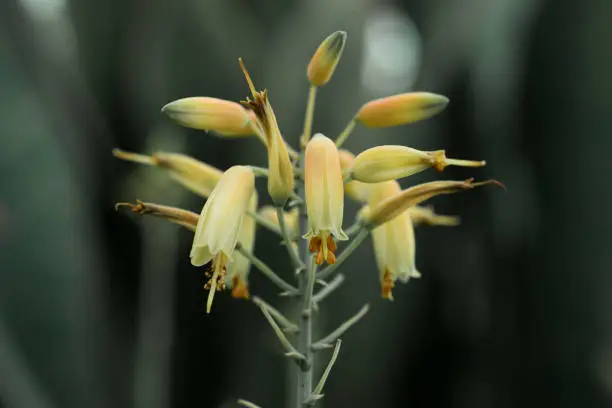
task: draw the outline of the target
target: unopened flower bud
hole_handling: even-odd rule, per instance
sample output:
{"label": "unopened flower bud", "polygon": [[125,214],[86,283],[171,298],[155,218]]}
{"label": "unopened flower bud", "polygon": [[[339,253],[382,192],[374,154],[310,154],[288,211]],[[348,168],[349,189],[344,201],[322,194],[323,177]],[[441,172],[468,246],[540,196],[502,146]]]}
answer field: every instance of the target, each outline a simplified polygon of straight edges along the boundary
{"label": "unopened flower bud", "polygon": [[503,186],[502,184],[495,180],[474,183],[472,178],[464,181],[438,181],[420,184],[400,192],[381,201],[374,206],[370,205],[370,212],[364,220],[371,227],[375,227],[391,220],[404,212],[409,208],[423,202],[432,197],[443,194],[449,194],[472,189],[476,187],[492,184]]}
{"label": "unopened flower bud", "polygon": [[335,263],[335,255],[336,245],[332,236],[338,240],[347,240],[348,238],[342,229],[344,203],[343,182],[339,156],[338,151],[333,141],[321,134],[316,134],[308,144],[305,153],[305,177],[306,203],[308,218],[308,231],[303,237],[310,240],[309,250],[316,253],[316,263],[320,265],[324,260],[330,264]]}
{"label": "unopened flower bud", "polygon": [[486,165],[486,161],[473,161],[453,159],[447,158],[444,150],[432,151],[422,151],[405,146],[393,145],[383,145],[365,150],[356,157],[350,170],[350,174],[353,179],[367,183],[375,183],[397,179],[413,175],[426,169],[432,167],[441,172],[446,167],[451,165],[467,167],[481,167]]}
{"label": "unopened flower bud", "polygon": [[175,153],[157,152],[150,156],[123,151],[119,149],[114,149],[112,154],[116,157],[125,160],[158,167],[167,170],[173,179],[191,191],[203,197],[208,197],[217,184],[221,177],[223,172],[216,168],[186,155]]}
{"label": "unopened flower bud", "polygon": [[346,32],[342,31],[337,31],[328,36],[319,46],[309,63],[307,69],[307,75],[311,84],[319,87],[325,85],[330,79],[334,72],[342,54],[346,40]]}
{"label": "unopened flower bud", "polygon": [[408,209],[407,212],[415,226],[423,224],[430,226],[456,226],[460,224],[460,218],[457,216],[440,215],[435,213],[432,206],[413,206]]}
{"label": "unopened flower bud", "polygon": [[443,110],[449,102],[448,98],[441,95],[425,92],[414,92],[396,95],[370,101],[364,105],[356,115],[356,119],[365,126],[374,128],[381,127],[387,127],[403,125],[423,120],[435,115]]}
{"label": "unopened flower bud", "polygon": [[196,129],[216,131],[221,134],[234,135],[246,135],[251,133],[249,124],[251,119],[247,111],[239,104],[235,102],[209,97],[188,97],[171,102],[167,104],[161,110],[170,117],[183,126]]}
{"label": "unopened flower bud", "polygon": [[[344,188],[345,194],[354,200],[359,202],[363,202],[367,201],[368,197],[368,193],[371,186],[367,184],[354,180],[344,184]],[[355,157],[352,153],[344,149],[340,149],[339,152],[340,161],[343,172],[350,172],[350,169],[353,164]]]}

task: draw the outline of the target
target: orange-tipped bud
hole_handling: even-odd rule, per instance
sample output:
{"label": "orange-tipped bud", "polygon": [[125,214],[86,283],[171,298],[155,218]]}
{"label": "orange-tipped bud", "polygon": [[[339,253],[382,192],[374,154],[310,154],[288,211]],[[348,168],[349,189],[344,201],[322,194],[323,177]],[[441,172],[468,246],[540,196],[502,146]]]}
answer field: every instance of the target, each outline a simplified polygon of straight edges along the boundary
{"label": "orange-tipped bud", "polygon": [[443,110],[449,102],[448,98],[441,95],[425,92],[414,92],[396,95],[370,101],[364,105],[356,115],[356,119],[365,126],[374,128],[381,127],[387,127],[403,125],[426,119],[435,115]]}
{"label": "orange-tipped bud", "polygon": [[407,177],[432,167],[441,172],[446,167],[451,165],[467,167],[481,167],[486,165],[486,161],[472,161],[447,158],[444,150],[432,151],[422,151],[405,146],[393,145],[384,145],[365,150],[356,157],[350,170],[351,177],[355,180],[367,183],[377,183]]}
{"label": "orange-tipped bud", "polygon": [[319,87],[325,85],[331,78],[341,57],[346,41],[346,32],[342,31],[337,31],[328,36],[319,46],[309,63],[307,69],[307,75],[311,84]]}
{"label": "orange-tipped bud", "polygon": [[165,105],[161,110],[181,125],[186,127],[203,130],[210,130],[215,131],[223,135],[244,135],[251,134],[250,127],[250,123],[251,119],[246,109],[237,103],[225,100],[209,97],[188,97],[171,102]]}

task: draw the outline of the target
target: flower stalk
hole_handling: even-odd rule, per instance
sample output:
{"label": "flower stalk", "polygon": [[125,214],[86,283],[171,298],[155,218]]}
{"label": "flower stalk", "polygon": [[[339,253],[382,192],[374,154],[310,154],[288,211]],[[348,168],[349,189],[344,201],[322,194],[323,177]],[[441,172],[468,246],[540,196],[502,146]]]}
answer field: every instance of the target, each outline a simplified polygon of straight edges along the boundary
{"label": "flower stalk", "polygon": [[[369,309],[367,304],[323,338],[313,342],[313,327],[320,303],[336,292],[346,279],[344,274],[335,274],[368,237],[372,234],[383,297],[390,299],[396,280],[407,282],[409,277],[419,277],[415,262],[414,224],[454,226],[459,223],[459,217],[439,215],[430,208],[417,205],[435,196],[463,191],[490,184],[501,184],[494,180],[474,183],[473,179],[424,183],[403,191],[396,180],[430,168],[440,171],[450,165],[472,168],[485,166],[485,162],[447,158],[444,151],[421,151],[405,146],[379,146],[367,150],[356,157],[346,149],[339,150],[358,124],[368,128],[399,126],[426,119],[442,111],[449,102],[445,96],[423,92],[394,95],[365,103],[334,141],[319,133],[312,137],[314,112],[317,93],[333,76],[346,42],[346,32],[337,31],[326,38],[319,46],[308,64],[306,75],[310,85],[304,118],[303,132],[297,141],[299,152],[295,151],[282,135],[266,90],[257,91],[241,58],[239,62],[251,95],[239,103],[208,97],[183,98],[166,104],[161,110],[184,127],[214,131],[223,137],[240,137],[254,135],[265,144],[268,155],[268,167],[235,166],[223,171],[184,155],[161,152],[149,156],[117,150],[113,153],[120,159],[164,169],[177,183],[207,199],[200,214],[178,208],[139,201],[135,204],[119,203],[117,207],[127,206],[135,213],[152,215],[183,226],[195,234],[190,259],[209,278],[205,288],[209,290],[206,311],[210,312],[214,293],[231,286],[233,298],[249,298],[261,311],[296,370],[297,382],[293,408],[311,408],[323,397],[323,389],[339,354],[342,336],[365,316]],[[256,225],[261,225],[279,236],[288,253],[293,273],[278,274],[254,254]],[[282,291],[280,295],[288,296],[297,311],[294,316],[286,316],[271,304],[257,296],[251,296],[247,278],[252,265]],[[323,374],[313,388],[313,369],[316,352],[334,348]],[[343,231],[344,203],[345,195],[362,205],[353,225]],[[259,207],[255,177],[267,178],[267,192],[274,205]],[[253,402],[237,400],[243,407],[258,408]],[[349,241],[341,252],[337,251],[338,241]],[[292,285],[285,277],[296,279]],[[316,283],[323,286],[315,293]]]}

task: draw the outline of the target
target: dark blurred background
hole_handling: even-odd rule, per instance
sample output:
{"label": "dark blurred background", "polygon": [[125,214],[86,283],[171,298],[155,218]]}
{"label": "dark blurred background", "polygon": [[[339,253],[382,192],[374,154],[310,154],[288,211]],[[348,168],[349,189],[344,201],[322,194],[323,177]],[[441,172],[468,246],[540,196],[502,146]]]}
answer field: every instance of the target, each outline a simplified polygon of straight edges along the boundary
{"label": "dark blurred background", "polygon": [[[450,96],[451,104],[439,117],[405,127],[379,130],[357,129],[345,146],[356,152],[377,144],[405,144],[425,150],[446,148],[451,157],[488,160],[486,169],[448,169],[444,178],[496,177],[508,187],[507,193],[493,187],[431,200],[439,213],[461,215],[461,227],[417,229],[417,265],[424,278],[396,287],[394,303],[382,300],[370,242],[346,265],[347,284],[321,306],[320,333],[328,332],[367,301],[373,307],[362,323],[346,334],[340,356],[327,385],[325,407],[597,407],[612,406],[612,282],[610,152],[612,145],[612,2],[605,0],[417,0],[395,1],[357,0],[216,0],[0,0],[0,405],[4,407],[234,407],[237,396],[251,400],[266,408],[288,406],[291,372],[271,331],[253,304],[218,295],[211,315],[205,315],[204,277],[188,263],[192,234],[164,222],[113,211],[114,202],[138,199],[200,210],[203,200],[177,187],[162,172],[113,159],[112,147],[142,152],[161,150],[185,152],[223,169],[235,163],[265,164],[265,151],[255,139],[226,141],[173,124],[159,113],[161,105],[180,97],[203,95],[239,100],[249,92],[236,60],[242,55],[258,88],[267,87],[284,136],[293,143],[301,132],[307,89],[305,65],[321,40],[336,29],[348,31],[348,44],[333,80],[319,91],[314,130],[335,137],[362,103],[373,98],[413,90],[426,90]],[[272,234],[260,231],[255,250],[270,265],[280,270],[288,261]],[[271,284],[252,271],[251,291],[282,307]],[[403,186],[440,177],[432,171],[403,181]],[[350,224],[357,206],[349,202],[344,224]]]}

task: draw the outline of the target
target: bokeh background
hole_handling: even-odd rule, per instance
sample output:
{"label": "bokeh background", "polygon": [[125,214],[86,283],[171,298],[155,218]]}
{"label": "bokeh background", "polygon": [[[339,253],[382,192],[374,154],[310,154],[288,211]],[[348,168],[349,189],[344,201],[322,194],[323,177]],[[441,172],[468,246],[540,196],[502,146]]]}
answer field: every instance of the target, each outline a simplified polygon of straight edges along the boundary
{"label": "bokeh background", "polygon": [[[163,103],[185,96],[206,95],[238,100],[249,92],[236,61],[242,55],[258,88],[267,87],[283,133],[292,142],[300,135],[307,91],[305,67],[320,40],[337,29],[348,31],[347,47],[333,80],[319,92],[314,130],[337,136],[354,112],[368,99],[411,90],[426,90],[447,95],[452,101],[446,111],[433,119],[405,127],[379,130],[357,129],[345,146],[356,152],[377,144],[405,144],[425,150],[446,148],[451,156],[489,161],[486,169],[448,169],[445,178],[496,177],[508,187],[508,193],[491,187],[431,200],[438,212],[462,216],[461,227],[417,229],[417,264],[424,278],[396,288],[393,304],[382,300],[370,242],[345,266],[346,285],[323,304],[318,329],[326,333],[368,301],[372,309],[363,322],[345,335],[340,357],[326,386],[326,407],[601,407],[612,406],[612,282],[610,159],[612,127],[612,2],[601,0],[287,0],[105,0],[0,0],[0,405],[4,407],[234,407],[238,396],[267,408],[287,406],[291,373],[275,337],[254,305],[217,295],[212,315],[205,315],[204,277],[188,263],[191,234],[165,222],[113,211],[114,202],[139,199],[200,210],[203,200],[182,190],[158,171],[115,160],[110,153],[113,147],[142,152],[161,150],[185,152],[223,169],[237,163],[265,164],[265,151],[255,139],[227,141],[176,126],[158,112]],[[276,269],[287,264],[286,254],[270,233],[259,232],[256,253]],[[282,307],[273,286],[252,271],[251,291]],[[432,171],[402,181],[403,186],[440,177]],[[345,218],[350,225],[356,205],[349,202]]]}

